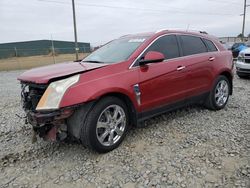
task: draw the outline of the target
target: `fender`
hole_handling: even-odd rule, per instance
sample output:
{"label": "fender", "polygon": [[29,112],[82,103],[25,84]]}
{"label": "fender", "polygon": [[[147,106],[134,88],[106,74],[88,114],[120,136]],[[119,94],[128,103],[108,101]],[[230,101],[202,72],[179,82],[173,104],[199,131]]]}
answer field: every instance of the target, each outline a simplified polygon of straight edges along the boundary
{"label": "fender", "polygon": [[[65,93],[60,104],[60,108],[74,105],[88,102],[94,100],[96,100],[105,95],[109,93],[119,93],[127,96],[132,102],[137,111],[139,107],[136,101],[136,98],[134,93],[133,92],[133,84],[129,83],[129,79],[127,77],[126,79],[121,76],[118,78],[121,80],[125,79],[124,80],[122,85],[121,86],[123,87],[117,87],[116,81],[115,78],[113,78],[95,80],[90,84],[89,82],[87,83],[80,83],[73,86],[68,89]],[[125,88],[130,88],[129,90]]]}
{"label": "fender", "polygon": [[227,68],[226,69],[222,69],[216,77],[220,76],[218,75],[223,75],[227,77],[231,86],[230,89],[230,95],[234,94],[233,93],[233,79],[234,75],[232,74],[232,70]]}

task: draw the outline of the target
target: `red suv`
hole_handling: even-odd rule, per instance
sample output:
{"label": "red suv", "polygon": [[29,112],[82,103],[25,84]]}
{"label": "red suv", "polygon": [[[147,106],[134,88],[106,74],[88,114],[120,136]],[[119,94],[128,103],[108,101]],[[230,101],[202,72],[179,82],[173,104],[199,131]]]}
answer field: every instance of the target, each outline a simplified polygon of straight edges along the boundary
{"label": "red suv", "polygon": [[23,107],[27,114],[27,121],[33,125],[34,132],[45,139],[54,140],[62,140],[68,137],[77,139],[87,147],[99,152],[107,152],[112,150],[120,144],[124,138],[129,126],[140,126],[142,121],[153,116],[193,103],[204,104],[208,109],[217,110],[224,108],[232,91],[232,81],[233,77],[232,70],[232,53],[228,51],[213,37],[203,33],[164,30],[156,33],[147,33],[132,35],[127,35],[108,43],[92,53],[80,62],[72,62],[37,68],[25,72],[17,78],[21,81]]}

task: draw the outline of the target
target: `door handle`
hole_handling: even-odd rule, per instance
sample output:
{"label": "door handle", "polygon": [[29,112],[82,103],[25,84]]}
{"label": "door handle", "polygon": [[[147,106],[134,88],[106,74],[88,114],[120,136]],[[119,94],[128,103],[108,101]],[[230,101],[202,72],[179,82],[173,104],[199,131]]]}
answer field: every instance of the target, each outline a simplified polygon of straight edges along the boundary
{"label": "door handle", "polygon": [[178,66],[176,70],[179,71],[180,71],[186,68],[185,66]]}
{"label": "door handle", "polygon": [[216,60],[215,59],[215,57],[211,57],[207,60],[212,61]]}

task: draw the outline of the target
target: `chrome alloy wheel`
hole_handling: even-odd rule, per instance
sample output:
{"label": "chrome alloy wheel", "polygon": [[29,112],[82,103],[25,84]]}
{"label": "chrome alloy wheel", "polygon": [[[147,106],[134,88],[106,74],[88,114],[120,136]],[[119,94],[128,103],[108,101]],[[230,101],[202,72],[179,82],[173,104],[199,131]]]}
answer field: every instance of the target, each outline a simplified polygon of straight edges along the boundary
{"label": "chrome alloy wheel", "polygon": [[96,133],[98,140],[102,145],[107,146],[111,146],[119,141],[123,134],[124,134],[126,125],[126,116],[124,110],[120,106],[116,105],[110,105],[102,111],[97,121]]}
{"label": "chrome alloy wheel", "polygon": [[218,82],[215,89],[215,101],[218,106],[222,106],[227,102],[229,95],[229,86],[227,81],[223,80],[222,80]]}

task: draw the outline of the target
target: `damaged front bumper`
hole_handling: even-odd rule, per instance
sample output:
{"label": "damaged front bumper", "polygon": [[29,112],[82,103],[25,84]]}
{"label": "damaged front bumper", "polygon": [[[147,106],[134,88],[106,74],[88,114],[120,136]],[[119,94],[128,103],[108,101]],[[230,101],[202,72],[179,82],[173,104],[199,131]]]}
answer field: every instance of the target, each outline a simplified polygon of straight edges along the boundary
{"label": "damaged front bumper", "polygon": [[27,122],[31,124],[33,128],[35,135],[38,135],[46,140],[56,141],[57,140],[64,140],[67,136],[67,128],[66,119],[70,117],[73,113],[75,109],[75,107],[70,107],[62,109],[53,111],[46,111],[42,112],[36,111],[27,111]]}
{"label": "damaged front bumper", "polygon": [[39,84],[24,82],[21,81],[21,92],[22,106],[26,114],[26,122],[33,126],[34,133],[33,141],[35,141],[37,135],[47,140],[51,140],[53,141],[58,140],[62,140],[67,137],[67,130],[66,119],[70,117],[73,113],[77,105],[63,108],[55,110],[36,110],[38,103],[45,92],[49,84]]}

